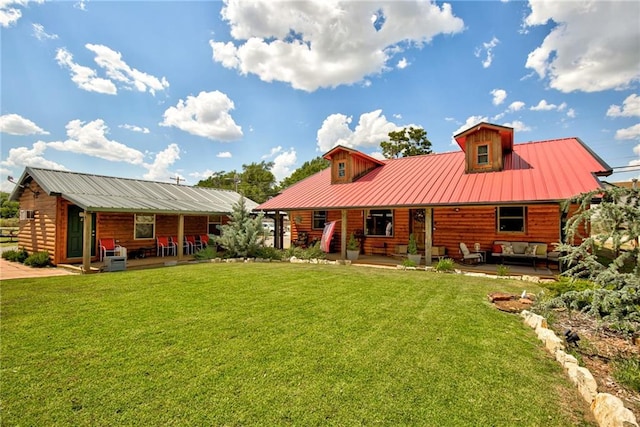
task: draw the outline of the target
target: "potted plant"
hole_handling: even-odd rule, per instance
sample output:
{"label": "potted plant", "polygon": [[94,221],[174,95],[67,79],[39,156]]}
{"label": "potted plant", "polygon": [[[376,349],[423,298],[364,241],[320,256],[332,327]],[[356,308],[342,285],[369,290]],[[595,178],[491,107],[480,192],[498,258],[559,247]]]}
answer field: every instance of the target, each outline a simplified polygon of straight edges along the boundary
{"label": "potted plant", "polygon": [[409,243],[407,248],[408,258],[408,259],[412,261],[417,265],[419,265],[421,260],[421,256],[418,252],[416,240],[414,234],[412,233],[409,237]]}
{"label": "potted plant", "polygon": [[350,260],[357,260],[360,252],[360,245],[358,241],[355,237],[354,234],[351,234],[349,239],[347,243],[347,259]]}

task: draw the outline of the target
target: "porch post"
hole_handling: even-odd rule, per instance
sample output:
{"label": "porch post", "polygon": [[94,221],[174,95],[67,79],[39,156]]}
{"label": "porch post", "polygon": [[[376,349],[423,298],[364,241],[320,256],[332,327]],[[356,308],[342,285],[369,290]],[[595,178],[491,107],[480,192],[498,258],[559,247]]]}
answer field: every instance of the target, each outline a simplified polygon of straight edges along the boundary
{"label": "porch post", "polygon": [[431,251],[432,243],[432,210],[434,209],[430,208],[425,208],[425,255],[424,253],[425,259],[425,265],[431,265],[432,261],[432,249]]}
{"label": "porch post", "polygon": [[274,247],[277,249],[283,249],[283,237],[284,231],[283,229],[282,218],[279,210],[275,212],[274,225]]}
{"label": "porch post", "polygon": [[83,263],[82,270],[83,274],[91,273],[91,243],[92,217],[91,213],[85,210],[81,214],[83,221],[83,251],[82,249],[83,257]]}
{"label": "porch post", "polygon": [[343,209],[341,211],[341,257],[343,260],[346,259],[346,254],[347,232],[347,210]]}
{"label": "porch post", "polygon": [[177,238],[178,242],[176,243],[177,245],[177,250],[178,260],[182,260],[182,259],[184,255],[184,215],[180,213],[179,217],[178,232]]}

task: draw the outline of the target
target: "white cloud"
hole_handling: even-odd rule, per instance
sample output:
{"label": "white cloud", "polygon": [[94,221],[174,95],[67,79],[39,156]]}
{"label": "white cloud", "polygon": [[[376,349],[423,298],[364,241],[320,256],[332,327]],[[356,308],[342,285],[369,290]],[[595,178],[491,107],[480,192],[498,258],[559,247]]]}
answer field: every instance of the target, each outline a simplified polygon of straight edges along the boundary
{"label": "white cloud", "polygon": [[521,109],[525,107],[525,103],[521,101],[515,101],[511,103],[507,109],[510,112],[520,111]]}
{"label": "white cloud", "polygon": [[218,158],[232,158],[232,154],[230,152],[226,151],[227,152],[220,152],[215,156]]}
{"label": "white cloud", "polygon": [[134,88],[140,92],[148,92],[155,96],[156,91],[163,90],[170,86],[165,77],[160,79],[131,67],[124,62],[121,54],[103,45],[86,44],[85,47],[96,54],[94,60],[104,70],[109,79],[98,77],[96,70],[73,62],[73,56],[70,52],[63,48],[58,49],[56,56],[58,64],[69,69],[72,75],[72,81],[84,90],[101,93],[115,95],[117,92],[116,81],[121,88],[128,89]]}
{"label": "white cloud", "polygon": [[[241,0],[228,0],[221,12],[222,18],[229,23],[231,35],[235,41],[224,43],[210,40],[214,61],[227,68],[235,69],[243,75],[254,74],[265,82],[280,81],[288,83],[294,88],[311,92],[321,87],[331,87],[363,81],[368,76],[389,70],[394,55],[405,48],[420,47],[440,34],[454,34],[464,30],[464,22],[453,15],[450,4],[445,3],[441,5],[423,1],[381,2],[335,1],[317,0],[301,2],[287,2],[260,0],[249,2]],[[379,17],[372,24],[371,17],[375,14]]]}
{"label": "white cloud", "polygon": [[74,3],[73,7],[83,11],[87,11],[86,2],[87,4],[88,0],[80,0],[75,3]]}
{"label": "white cloud", "polygon": [[[30,1],[28,0],[2,0],[0,3],[0,26],[4,27],[8,27],[14,24],[21,18],[22,14],[21,10],[17,9],[17,6],[27,6]],[[40,4],[44,3],[44,0],[33,0],[30,2]]]}
{"label": "white cloud", "polygon": [[199,180],[204,180],[210,177],[216,173],[218,173],[214,171],[209,169],[204,170],[206,171],[200,172],[195,172],[189,173],[189,176],[192,177],[196,180],[201,181]]}
{"label": "white cloud", "polygon": [[523,122],[516,120],[509,123],[506,123],[502,125],[505,126],[510,127],[514,129],[514,132],[522,132],[531,131],[531,128],[523,123]]}
{"label": "white cloud", "polygon": [[97,119],[86,124],[79,120],[72,120],[66,126],[68,139],[64,141],[57,141],[46,143],[50,147],[62,151],[70,151],[76,153],[104,159],[111,161],[120,161],[135,164],[143,164],[144,154],[121,143],[107,139],[108,128],[101,119]]}
{"label": "white cloud", "polygon": [[25,135],[40,134],[47,135],[50,133],[43,130],[33,122],[16,114],[9,114],[0,116],[0,132],[1,132],[13,135]]}
{"label": "white cloud", "polygon": [[85,47],[96,54],[95,61],[99,66],[105,69],[107,76],[123,85],[127,88],[134,88],[141,92],[147,91],[153,95],[158,91],[164,90],[169,87],[168,81],[163,76],[161,79],[133,68],[123,61],[121,53],[113,50],[106,46],[102,45],[86,44]]}
{"label": "white cloud", "polygon": [[536,106],[529,107],[531,111],[545,111],[558,110],[559,108],[558,106],[554,104],[549,104],[546,100],[542,99]]}
{"label": "white cloud", "polygon": [[609,117],[627,117],[640,116],[640,97],[636,94],[630,94],[623,102],[622,107],[617,105],[611,105],[607,111],[606,115]]}
{"label": "white cloud", "polygon": [[269,154],[264,155],[260,158],[264,159],[267,159],[272,158],[277,154],[283,151],[281,146],[276,146],[278,147],[274,147],[270,150]]}
{"label": "white cloud", "polygon": [[633,151],[636,155],[640,156],[640,144],[636,145],[633,149]]}
{"label": "white cloud", "polygon": [[151,133],[149,129],[145,127],[135,126],[136,125],[123,124],[125,125],[120,125],[117,127],[129,130],[134,132],[138,132],[146,134],[147,134]]}
{"label": "white cloud", "polygon": [[297,158],[297,154],[294,148],[292,148],[288,151],[280,151],[273,161],[274,165],[271,170],[271,171],[276,179],[276,183],[280,181],[291,175],[294,170],[293,166],[296,164]]}
{"label": "white cloud", "polygon": [[196,97],[188,96],[186,101],[180,100],[175,107],[171,107],[164,112],[164,119],[159,125],[164,126],[173,126],[186,132],[213,140],[226,141],[237,140],[243,136],[241,127],[236,124],[229,112],[235,108],[233,103],[226,94],[218,91],[208,92],[202,91]]}
{"label": "white cloud", "polygon": [[619,140],[623,140],[640,139],[640,123],[627,128],[617,130],[615,135],[615,139]]}
{"label": "white cloud", "polygon": [[39,141],[32,145],[32,149],[25,147],[19,147],[10,149],[6,160],[0,162],[0,164],[6,167],[27,167],[27,166],[61,170],[67,170],[64,166],[55,162],[45,159],[43,155],[47,148],[47,142]]}
{"label": "white cloud", "polygon": [[[319,151],[324,153],[328,151],[336,145],[340,145],[353,148],[360,147],[376,147],[381,142],[388,139],[388,133],[401,128],[393,123],[388,121],[384,115],[381,115],[382,110],[376,110],[371,112],[362,114],[357,125],[353,131],[349,127],[352,121],[352,117],[348,117],[342,114],[332,114],[325,119],[321,127],[317,132],[317,146]],[[417,127],[416,125],[406,125]]]}
{"label": "white cloud", "polygon": [[555,24],[540,46],[528,54],[526,67],[532,69],[543,79],[548,79],[550,87],[566,93],[574,91],[594,92],[612,89],[623,89],[640,80],[640,26],[637,21],[640,14],[640,2],[618,1],[620,2],[591,1],[587,2],[530,0],[531,13],[526,17],[524,23],[525,27],[547,25],[550,21]]}
{"label": "white cloud", "polygon": [[482,63],[483,68],[488,68],[491,66],[493,59],[493,49],[501,42],[494,36],[490,42],[484,42],[482,48],[475,48],[474,55],[479,58],[484,50],[486,52],[486,56]]}
{"label": "white cloud", "polygon": [[58,35],[56,34],[49,34],[45,31],[44,26],[40,24],[34,23],[32,25],[34,36],[39,40],[47,40],[58,39]]}
{"label": "white cloud", "polygon": [[403,69],[410,65],[410,64],[404,57],[397,63],[396,67],[400,69]]}
{"label": "white cloud", "polygon": [[571,118],[575,118],[576,117],[576,113],[574,109],[572,108],[571,108],[567,111],[566,115]]}
{"label": "white cloud", "polygon": [[56,59],[59,65],[68,68],[71,72],[73,82],[77,84],[79,88],[87,91],[113,95],[117,94],[117,88],[110,80],[98,77],[96,71],[88,67],[82,66],[73,62],[73,55],[63,48],[57,49]]}
{"label": "white cloud", "polygon": [[144,164],[144,167],[148,169],[147,173],[142,176],[146,179],[160,181],[166,181],[171,180],[173,176],[179,177],[181,181],[185,180],[183,176],[170,172],[169,167],[174,164],[176,160],[180,159],[180,149],[177,144],[172,143],[164,150],[156,154],[154,162],[150,164]]}
{"label": "white cloud", "polygon": [[493,97],[493,105],[499,105],[503,103],[507,96],[507,92],[505,90],[501,89],[495,89],[490,92]]}

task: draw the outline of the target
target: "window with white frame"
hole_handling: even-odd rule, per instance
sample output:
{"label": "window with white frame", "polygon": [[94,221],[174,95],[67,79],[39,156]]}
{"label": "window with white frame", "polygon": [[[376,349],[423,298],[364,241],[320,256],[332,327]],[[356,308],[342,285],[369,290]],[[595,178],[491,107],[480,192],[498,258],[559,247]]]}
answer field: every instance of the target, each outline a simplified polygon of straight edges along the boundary
{"label": "window with white frame", "polygon": [[505,206],[497,208],[497,232],[525,232],[526,216],[527,211],[525,206]]}
{"label": "window with white frame", "polygon": [[372,210],[374,209],[365,211],[365,234],[369,236],[386,236],[388,227],[389,227],[390,236],[392,235],[393,225],[393,210],[388,209]]}
{"label": "window with white frame", "polygon": [[346,175],[346,162],[343,161],[338,163],[338,177],[340,178],[344,178]]}
{"label": "window with white frame", "polygon": [[155,238],[155,214],[135,214],[134,239],[151,239]]}

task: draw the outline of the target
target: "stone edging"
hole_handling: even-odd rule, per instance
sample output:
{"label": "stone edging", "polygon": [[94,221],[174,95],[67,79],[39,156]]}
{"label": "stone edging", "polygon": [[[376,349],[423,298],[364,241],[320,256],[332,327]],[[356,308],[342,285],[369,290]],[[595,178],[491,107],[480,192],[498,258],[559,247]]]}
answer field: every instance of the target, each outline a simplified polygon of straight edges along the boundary
{"label": "stone edging", "polygon": [[538,337],[544,344],[546,348],[565,369],[570,379],[577,387],[584,400],[590,405],[593,414],[600,427],[639,427],[635,415],[625,407],[621,399],[608,393],[598,393],[596,381],[588,369],[579,366],[576,358],[565,352],[564,342],[549,328],[545,318],[524,309],[521,313],[525,324],[534,329]]}

